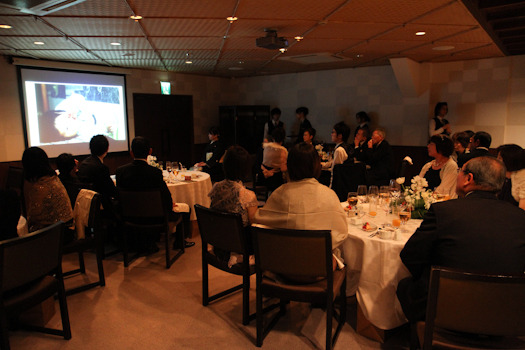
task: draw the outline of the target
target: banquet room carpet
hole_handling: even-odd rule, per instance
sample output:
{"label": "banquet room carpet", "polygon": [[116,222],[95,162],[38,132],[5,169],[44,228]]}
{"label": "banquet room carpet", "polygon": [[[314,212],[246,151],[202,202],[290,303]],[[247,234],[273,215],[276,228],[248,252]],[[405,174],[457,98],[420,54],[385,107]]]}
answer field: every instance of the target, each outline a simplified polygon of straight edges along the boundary
{"label": "banquet room carpet", "polygon": [[[10,332],[11,349],[47,349],[130,349],[255,349],[255,319],[247,327],[241,324],[242,297],[240,292],[212,303],[207,307],[202,306],[201,263],[200,238],[195,236],[196,246],[190,249],[166,271],[163,249],[151,256],[140,258],[124,269],[121,253],[110,257],[104,261],[106,285],[67,297],[73,339],[67,341],[60,337],[18,330]],[[263,349],[316,349],[316,339],[324,346],[324,325],[320,309],[313,309],[307,304],[291,302],[287,312],[265,338]],[[336,343],[335,349],[409,349],[408,326],[388,332],[384,345],[356,334],[356,310],[355,297],[350,297],[347,320]],[[211,292],[240,283],[241,278],[210,267],[210,288]],[[311,311],[311,320],[320,324],[316,335],[305,336],[301,331]],[[96,268],[94,254],[86,253],[86,262],[89,280],[94,281]],[[55,302],[55,314],[46,326],[61,328],[58,303]],[[255,311],[255,275],[251,278],[250,311]],[[74,286],[85,279],[84,275],[66,278],[66,288]],[[76,254],[64,256],[64,271],[74,266]]]}

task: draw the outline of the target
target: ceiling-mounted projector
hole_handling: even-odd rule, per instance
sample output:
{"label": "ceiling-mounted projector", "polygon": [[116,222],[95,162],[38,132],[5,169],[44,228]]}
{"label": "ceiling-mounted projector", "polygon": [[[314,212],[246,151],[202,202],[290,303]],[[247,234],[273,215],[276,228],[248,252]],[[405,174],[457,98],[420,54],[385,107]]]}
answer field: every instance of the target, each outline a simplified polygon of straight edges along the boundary
{"label": "ceiling-mounted projector", "polygon": [[261,37],[256,39],[256,46],[267,49],[274,50],[288,47],[288,42],[286,38],[282,37],[277,37],[277,31],[270,29],[265,29],[266,35],[265,37]]}

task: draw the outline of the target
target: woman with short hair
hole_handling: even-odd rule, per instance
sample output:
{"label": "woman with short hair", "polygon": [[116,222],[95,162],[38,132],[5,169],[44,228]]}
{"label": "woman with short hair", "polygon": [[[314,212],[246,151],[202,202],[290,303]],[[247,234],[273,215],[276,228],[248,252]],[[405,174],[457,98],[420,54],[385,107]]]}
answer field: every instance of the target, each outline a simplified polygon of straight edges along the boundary
{"label": "woman with short hair", "polygon": [[515,144],[505,144],[498,147],[497,151],[498,153],[498,159],[502,160],[506,168],[506,180],[500,193],[498,194],[498,198],[509,202],[520,207],[520,208],[525,209],[525,150],[521,147]]}
{"label": "woman with short hair", "polygon": [[457,197],[456,193],[457,163],[451,158],[454,148],[451,139],[444,135],[435,135],[430,138],[427,148],[428,150],[428,155],[434,159],[423,166],[419,176],[423,177],[427,180],[429,189],[434,189],[435,193],[453,198]]}

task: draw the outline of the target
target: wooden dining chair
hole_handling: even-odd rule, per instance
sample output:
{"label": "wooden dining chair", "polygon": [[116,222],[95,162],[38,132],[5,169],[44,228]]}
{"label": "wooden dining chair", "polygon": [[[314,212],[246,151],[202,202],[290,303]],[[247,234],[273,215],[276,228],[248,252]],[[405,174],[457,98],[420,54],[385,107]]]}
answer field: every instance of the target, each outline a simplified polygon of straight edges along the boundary
{"label": "wooden dining chair", "polygon": [[[251,246],[249,234],[249,227],[244,229],[241,214],[228,213],[204,207],[196,203],[195,208],[202,244],[202,275],[203,305],[206,306],[211,302],[221,298],[242,289],[243,301],[242,322],[244,326],[250,322],[249,304],[250,275],[254,274],[255,270],[254,266],[249,264],[249,258],[251,250]],[[211,265],[221,270],[235,275],[242,276],[242,283],[226,290],[211,296],[209,294],[209,284],[208,265]],[[218,249],[229,252],[235,252],[243,256],[243,261],[228,268],[228,262],[220,259],[212,252],[208,251],[208,244]]]}
{"label": "wooden dining chair", "polygon": [[[86,273],[84,257],[84,253],[89,250],[94,251],[96,256],[98,276],[98,281],[88,283],[66,290],[66,295],[69,295],[84,291],[99,286],[105,286],[105,277],[103,264],[104,252],[104,241],[103,232],[101,228],[101,208],[100,194],[86,189],[81,189],[77,197],[77,201],[81,201],[83,197],[87,198],[91,198],[89,208],[88,220],[85,224],[84,231],[84,237],[78,238],[70,242],[64,244],[63,250],[63,254],[78,253],[79,268],[64,272],[64,276],[68,276],[79,273],[84,274]],[[79,209],[74,210],[77,214]],[[77,222],[80,219],[76,218]]]}
{"label": "wooden dining chair", "polygon": [[118,193],[123,243],[123,254],[124,266],[128,267],[131,260],[136,259],[140,254],[137,252],[133,257],[129,257],[128,234],[133,233],[140,235],[165,234],[165,249],[166,269],[169,269],[174,262],[185,252],[184,241],[184,227],[181,216],[173,224],[177,226],[177,230],[176,234],[180,237],[181,247],[177,253],[173,256],[171,254],[171,233],[169,227],[169,214],[162,200],[162,195],[160,189],[146,190],[126,190],[118,187]]}
{"label": "wooden dining chair", "polygon": [[480,274],[440,267],[432,267],[425,322],[418,322],[417,331],[422,350],[437,349],[525,349],[525,292],[525,275],[513,276]]}
{"label": "wooden dining chair", "polygon": [[[252,225],[252,232],[256,269],[256,297],[257,327],[256,346],[261,348],[265,336],[278,320],[286,311],[286,304],[290,301],[306,302],[326,306],[326,349],[332,349],[346,320],[346,268],[339,270],[333,270],[331,235],[330,230],[300,230],[278,229],[260,225]],[[280,298],[280,311],[276,314],[265,329],[263,311],[263,297]],[[336,331],[332,337],[332,317],[337,315],[338,323]],[[340,301],[340,307],[338,315],[334,308],[334,301],[339,295]]]}
{"label": "wooden dining chair", "polygon": [[9,322],[13,322],[23,312],[41,303],[56,294],[59,302],[62,324],[62,330],[52,329],[33,325],[17,324],[18,328],[62,336],[67,340],[71,338],[71,333],[61,265],[62,251],[62,237],[64,226],[64,222],[60,222],[25,236],[11,239],[0,242],[0,313],[1,349],[6,350],[10,348],[9,341]]}

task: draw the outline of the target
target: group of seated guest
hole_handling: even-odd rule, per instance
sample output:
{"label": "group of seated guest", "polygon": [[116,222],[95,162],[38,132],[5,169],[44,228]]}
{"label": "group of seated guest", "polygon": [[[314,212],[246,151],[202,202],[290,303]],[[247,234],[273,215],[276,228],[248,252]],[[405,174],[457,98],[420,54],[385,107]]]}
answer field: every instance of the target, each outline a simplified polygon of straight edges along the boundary
{"label": "group of seated guest", "polygon": [[494,157],[481,156],[471,159],[462,166],[457,175],[456,190],[459,199],[436,203],[431,206],[420,226],[407,242],[400,255],[401,259],[412,276],[400,281],[397,290],[397,295],[406,317],[411,321],[424,321],[431,266],[440,266],[487,274],[509,274],[523,275],[525,264],[525,212],[505,201],[497,200],[496,193],[500,191],[505,179],[505,165]]}

